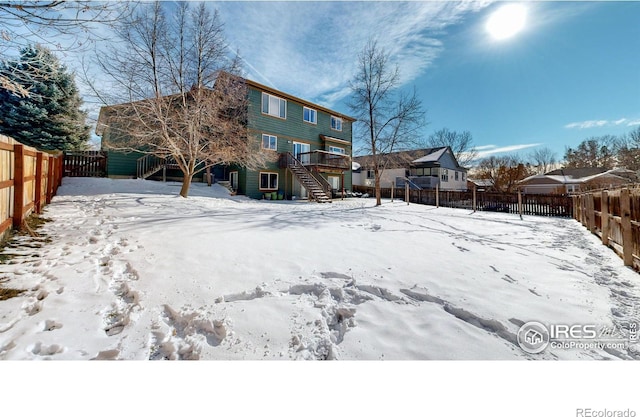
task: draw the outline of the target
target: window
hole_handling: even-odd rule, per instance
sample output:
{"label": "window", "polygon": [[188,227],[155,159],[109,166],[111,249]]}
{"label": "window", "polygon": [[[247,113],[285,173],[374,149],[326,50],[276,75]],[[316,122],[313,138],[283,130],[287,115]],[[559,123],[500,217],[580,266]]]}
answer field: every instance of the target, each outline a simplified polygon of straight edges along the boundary
{"label": "window", "polygon": [[280,98],[263,92],[262,95],[262,113],[281,118],[286,119],[286,100]]}
{"label": "window", "polygon": [[455,181],[459,181],[459,172],[457,171],[455,171]]}
{"label": "window", "polygon": [[260,172],[260,190],[278,190],[278,173]]}
{"label": "window", "polygon": [[331,116],[331,129],[339,131],[342,131],[342,119],[334,116]]}
{"label": "window", "polygon": [[441,181],[446,182],[448,182],[448,170],[446,169],[441,169]]}
{"label": "window", "polygon": [[277,138],[278,137],[270,135],[264,134],[262,136],[262,148],[264,149],[273,150],[277,150]]}
{"label": "window", "polygon": [[367,170],[366,175],[368,176],[365,178],[369,179],[373,179],[375,177],[375,173],[374,170]]}
{"label": "window", "polygon": [[309,107],[304,107],[303,110],[303,120],[308,123],[317,124],[317,111],[313,109],[307,108]]}
{"label": "window", "polygon": [[462,181],[465,181],[465,176],[466,176],[464,172],[462,174]]}
{"label": "window", "polygon": [[328,176],[328,181],[331,186],[332,189],[335,190],[339,190],[340,188],[340,177],[334,176]]}
{"label": "window", "polygon": [[345,153],[345,149],[343,148],[331,146],[329,146],[329,152],[332,153],[336,154],[340,154],[344,155]]}

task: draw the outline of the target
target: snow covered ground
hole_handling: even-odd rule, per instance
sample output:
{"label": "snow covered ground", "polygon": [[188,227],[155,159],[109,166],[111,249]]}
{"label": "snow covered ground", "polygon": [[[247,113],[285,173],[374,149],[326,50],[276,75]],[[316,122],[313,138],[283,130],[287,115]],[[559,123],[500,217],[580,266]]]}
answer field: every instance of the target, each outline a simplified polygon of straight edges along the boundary
{"label": "snow covered ground", "polygon": [[13,256],[0,266],[2,286],[27,290],[19,296],[0,302],[0,359],[18,360],[33,359],[270,359],[408,360],[431,359],[637,359],[633,343],[624,348],[549,349],[539,354],[527,354],[517,345],[516,336],[521,324],[531,321],[564,324],[588,324],[621,329],[640,318],[637,308],[639,276],[576,222],[571,220],[464,211],[387,201],[376,209],[371,199],[350,199],[329,204],[259,201],[230,196],[222,187],[194,184],[190,199],[178,198],[179,184],[134,180],[85,179],[67,178],[43,216],[51,220],[39,231],[41,238],[19,237],[2,253]]}
{"label": "snow covered ground", "polygon": [[[271,408],[281,415],[369,414],[472,415],[512,416],[516,406],[519,416],[572,415],[579,406],[639,406],[633,384],[620,383],[633,368],[619,359],[636,359],[638,344],[628,343],[622,348],[549,348],[538,354],[525,353],[515,339],[522,323],[591,324],[628,333],[629,323],[638,322],[639,275],[623,266],[621,260],[573,220],[465,211],[387,201],[375,208],[371,199],[353,199],[326,204],[261,201],[229,196],[225,189],[194,184],[189,200],[178,197],[179,184],[132,180],[67,178],[43,216],[51,220],[38,231],[40,237],[19,236],[1,253],[0,286],[25,290],[21,295],[0,302],[0,367],[4,410],[61,411],[65,416],[112,415],[113,408],[94,405],[127,405],[128,414],[188,415],[212,410],[255,414]],[[206,359],[197,368],[151,367],[146,359]],[[553,363],[531,359],[613,359],[606,368],[574,366],[602,361],[554,361],[554,368],[518,365]],[[341,367],[299,367],[292,359],[339,359]],[[93,359],[124,359],[129,366],[76,367]],[[414,361],[425,359],[501,359],[525,361],[444,361]],[[549,401],[550,394],[570,402],[561,406]],[[546,388],[544,397],[536,397],[536,388]],[[503,375],[505,365],[519,373]]]}

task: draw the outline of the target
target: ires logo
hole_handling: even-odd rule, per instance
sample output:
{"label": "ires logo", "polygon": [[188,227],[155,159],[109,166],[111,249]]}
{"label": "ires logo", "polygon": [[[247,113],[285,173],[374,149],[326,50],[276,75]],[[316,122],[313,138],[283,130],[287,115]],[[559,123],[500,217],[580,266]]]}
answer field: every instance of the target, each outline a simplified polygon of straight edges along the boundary
{"label": "ires logo", "polygon": [[548,347],[566,349],[624,349],[626,345],[637,339],[637,323],[629,323],[629,337],[625,339],[619,328],[613,327],[599,327],[593,324],[576,324],[572,325],[562,324],[553,324],[547,325],[533,321],[523,324],[520,328],[517,335],[517,343],[525,352],[534,354],[543,352]]}
{"label": "ires logo", "polygon": [[589,339],[595,339],[598,337],[597,328],[595,325],[570,325],[557,324],[555,325],[550,325],[548,330],[551,340]]}

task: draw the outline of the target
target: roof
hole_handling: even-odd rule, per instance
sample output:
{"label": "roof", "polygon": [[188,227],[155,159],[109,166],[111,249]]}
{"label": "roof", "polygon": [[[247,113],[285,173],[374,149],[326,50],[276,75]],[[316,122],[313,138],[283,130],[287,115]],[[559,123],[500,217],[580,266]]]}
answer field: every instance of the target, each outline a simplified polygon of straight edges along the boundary
{"label": "roof", "polygon": [[557,169],[544,174],[548,176],[564,176],[569,177],[575,179],[588,177],[606,172],[608,169],[601,167],[587,167],[583,168],[579,168]]}
{"label": "roof", "polygon": [[588,182],[598,178],[616,178],[629,181],[631,180],[623,176],[633,171],[631,171],[624,169],[614,169],[608,170],[601,168],[581,168],[577,169],[555,170],[545,174],[534,175],[526,178],[520,181],[520,184],[530,182],[540,184],[548,183],[549,184],[555,183],[560,184],[580,184]]}
{"label": "roof", "polygon": [[494,185],[494,180],[492,179],[468,179],[468,181],[473,183],[474,184],[478,187],[493,187]]}
{"label": "roof", "polygon": [[[430,162],[431,160],[428,161],[424,158],[434,158],[433,162],[437,161],[442,155],[446,151],[447,147],[439,147],[437,148],[427,148],[403,151],[395,152],[381,155],[380,157],[387,161],[386,169],[401,168],[408,168],[411,164],[419,161],[422,162]],[[357,156],[352,159],[365,169],[374,167],[373,158],[371,155]]]}
{"label": "roof", "polygon": [[431,153],[428,154],[424,156],[413,161],[413,163],[417,163],[434,162],[438,161],[447,150],[447,146],[442,148],[433,148]]}

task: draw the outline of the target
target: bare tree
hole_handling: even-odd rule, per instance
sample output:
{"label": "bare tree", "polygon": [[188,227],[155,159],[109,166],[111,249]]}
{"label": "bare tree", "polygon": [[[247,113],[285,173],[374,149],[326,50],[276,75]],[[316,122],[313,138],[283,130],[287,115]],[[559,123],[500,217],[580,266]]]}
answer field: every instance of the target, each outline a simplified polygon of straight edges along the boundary
{"label": "bare tree", "polygon": [[119,27],[118,36],[121,44],[113,47],[107,54],[98,57],[98,64],[104,73],[112,80],[111,95],[102,94],[103,101],[120,103],[102,108],[98,129],[103,131],[103,145],[109,148],[147,153],[162,158],[172,158],[182,171],[183,181],[180,196],[187,197],[193,176],[217,164],[235,164],[253,168],[263,165],[267,158],[265,153],[258,149],[259,142],[249,140],[247,125],[248,92],[244,80],[238,76],[239,60],[229,57],[223,35],[223,25],[217,12],[211,13],[203,2],[194,10],[189,2],[179,3],[171,19],[167,19],[163,3],[157,2],[142,9]]}
{"label": "bare tree", "polygon": [[529,176],[530,174],[519,155],[506,155],[504,156],[490,156],[480,161],[477,170],[477,177],[481,179],[486,179],[491,180],[495,189],[502,192],[510,193],[515,191],[519,181]]}
{"label": "bare tree", "polygon": [[530,161],[532,167],[532,171],[538,174],[543,174],[552,170],[557,163],[557,158],[556,153],[547,147],[544,147],[533,150],[529,155],[528,158]]}
{"label": "bare tree", "polygon": [[616,137],[611,135],[596,137],[592,137],[581,142],[575,149],[571,148],[567,148],[565,154],[565,168],[573,168],[600,167],[608,169],[612,169],[615,164],[615,147]]}
{"label": "bare tree", "polygon": [[640,171],[640,126],[625,135],[618,137],[615,142],[615,150],[619,166],[636,172]]}
{"label": "bare tree", "polygon": [[468,131],[456,132],[458,131],[451,131],[446,128],[443,128],[431,134],[425,142],[426,147],[440,147],[449,146],[453,152],[459,164],[464,167],[469,167],[474,160],[478,158],[478,153],[473,144],[473,139],[471,133]]}
{"label": "bare tree", "polygon": [[[28,45],[38,44],[46,46],[55,51],[69,51],[84,47],[93,40],[100,39],[99,28],[105,25],[112,25],[129,14],[132,9],[131,5],[126,1],[112,2],[47,0],[23,0],[21,1],[0,1],[0,58],[5,58],[10,50],[17,51]],[[11,77],[0,75],[0,87],[14,94],[24,97],[29,96],[29,91],[19,82],[23,76],[26,80],[38,67],[35,65],[27,70],[16,68]]]}
{"label": "bare tree", "polygon": [[399,69],[397,65],[393,66],[389,61],[390,56],[374,40],[370,40],[359,55],[358,60],[358,69],[350,85],[352,92],[352,97],[349,107],[363,125],[357,132],[357,137],[363,142],[363,150],[371,155],[375,179],[376,205],[381,205],[380,180],[388,160],[384,155],[414,145],[419,129],[425,124],[425,113],[415,91],[410,95],[399,92],[400,82]]}

